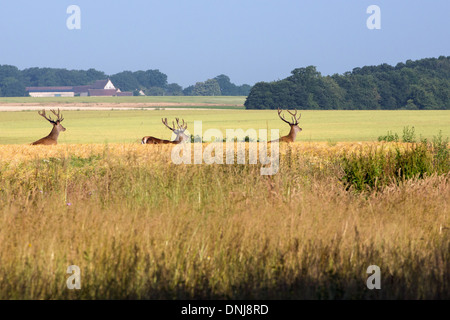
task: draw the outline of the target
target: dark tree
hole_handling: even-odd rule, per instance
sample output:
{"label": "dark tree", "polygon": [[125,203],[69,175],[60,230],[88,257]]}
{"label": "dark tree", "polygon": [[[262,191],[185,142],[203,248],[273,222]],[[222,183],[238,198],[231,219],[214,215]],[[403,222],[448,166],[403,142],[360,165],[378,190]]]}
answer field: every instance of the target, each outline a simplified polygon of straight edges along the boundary
{"label": "dark tree", "polygon": [[312,66],[294,69],[286,79],[269,83],[260,82],[255,85],[250,92],[245,103],[246,109],[263,109],[268,108],[275,109],[279,107],[290,108],[317,109],[358,109],[365,110],[406,108],[411,109],[450,109],[450,57],[433,58],[414,61],[410,60],[398,64],[394,67],[387,64],[382,64],[378,66],[366,66],[354,69],[341,75],[323,76]]}
{"label": "dark tree", "polygon": [[171,83],[166,86],[166,95],[173,96],[182,96],[183,94],[183,90],[181,86],[175,83]]}

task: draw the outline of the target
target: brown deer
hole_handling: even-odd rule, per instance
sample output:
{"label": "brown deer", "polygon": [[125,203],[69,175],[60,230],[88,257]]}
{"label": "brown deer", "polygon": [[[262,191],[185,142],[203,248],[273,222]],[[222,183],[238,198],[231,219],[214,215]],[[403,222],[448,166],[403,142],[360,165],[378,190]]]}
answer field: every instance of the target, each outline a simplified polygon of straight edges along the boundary
{"label": "brown deer", "polygon": [[44,108],[42,111],[38,111],[38,114],[43,117],[53,125],[53,128],[49,135],[36,141],[31,144],[34,145],[56,145],[59,134],[62,131],[66,131],[66,127],[65,129],[61,124],[61,122],[65,119],[61,116],[59,108],[57,113],[53,110],[50,111],[56,116],[56,120],[51,119],[51,118],[46,116],[46,113]]}
{"label": "brown deer", "polygon": [[297,110],[293,110],[296,112],[294,113],[290,112],[292,111],[286,110],[291,116],[292,120],[292,122],[287,121],[281,114],[283,110],[278,108],[278,115],[282,121],[283,121],[290,125],[290,131],[288,135],[280,137],[279,139],[273,140],[270,142],[286,142],[290,143],[295,141],[297,133],[303,130],[298,126],[298,122],[301,118],[301,114],[300,114],[297,119]]}
{"label": "brown deer", "polygon": [[168,128],[176,134],[176,137],[174,141],[160,139],[150,136],[146,136],[142,138],[142,144],[179,144],[189,139],[189,138],[184,132],[187,128],[187,122],[185,125],[184,119],[181,125],[178,120],[180,119],[176,118],[177,128],[175,128],[175,124],[173,120],[172,122],[172,126],[171,128],[168,124],[167,118],[163,119],[162,117],[162,123]]}

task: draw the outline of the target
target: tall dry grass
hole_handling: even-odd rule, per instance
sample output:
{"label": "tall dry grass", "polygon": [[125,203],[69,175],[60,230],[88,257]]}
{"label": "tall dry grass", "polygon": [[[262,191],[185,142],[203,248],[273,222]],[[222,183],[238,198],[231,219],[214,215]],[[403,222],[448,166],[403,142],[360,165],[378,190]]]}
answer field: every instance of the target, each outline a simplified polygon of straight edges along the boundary
{"label": "tall dry grass", "polygon": [[[449,174],[443,174],[402,180],[374,191],[360,192],[346,191],[340,159],[351,151],[385,148],[386,144],[335,144],[308,143],[282,147],[280,170],[275,176],[260,176],[259,165],[173,165],[170,161],[170,147],[130,145],[63,145],[49,148],[24,146],[0,147],[0,299],[349,299],[449,299],[450,243]],[[78,265],[81,269],[81,290],[68,290],[66,286],[68,265]],[[381,269],[381,290],[368,290],[366,268],[377,264]]]}

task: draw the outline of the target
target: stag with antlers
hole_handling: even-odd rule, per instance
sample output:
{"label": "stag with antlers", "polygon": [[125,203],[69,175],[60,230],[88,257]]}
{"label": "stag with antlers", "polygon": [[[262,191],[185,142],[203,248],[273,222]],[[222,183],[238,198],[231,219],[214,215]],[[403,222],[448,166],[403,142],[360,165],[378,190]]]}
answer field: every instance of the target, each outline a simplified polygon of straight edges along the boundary
{"label": "stag with antlers", "polygon": [[187,128],[187,122],[186,125],[184,121],[182,118],[182,122],[180,125],[178,117],[176,120],[177,129],[175,126],[175,122],[173,120],[172,122],[172,126],[171,128],[168,124],[167,118],[163,119],[162,117],[162,123],[168,128],[176,134],[176,138],[173,141],[160,139],[150,136],[146,136],[142,138],[142,144],[178,144],[190,138],[188,136],[184,134],[184,132]]}
{"label": "stag with antlers", "polygon": [[31,144],[34,145],[56,145],[59,134],[62,131],[66,131],[66,127],[65,129],[61,124],[61,122],[65,119],[61,116],[59,108],[57,112],[53,110],[50,111],[56,116],[56,120],[54,120],[49,116],[46,115],[46,112],[44,108],[42,111],[38,111],[38,114],[44,118],[48,121],[53,125],[53,128],[49,135],[36,141]]}
{"label": "stag with antlers", "polygon": [[297,133],[303,130],[299,127],[298,124],[301,117],[301,113],[297,119],[297,111],[296,109],[294,113],[290,112],[292,111],[286,110],[291,116],[291,122],[286,120],[282,114],[283,110],[279,108],[278,109],[278,115],[282,121],[283,121],[290,125],[290,131],[288,135],[280,137],[281,138],[271,141],[272,142],[294,142],[296,138]]}

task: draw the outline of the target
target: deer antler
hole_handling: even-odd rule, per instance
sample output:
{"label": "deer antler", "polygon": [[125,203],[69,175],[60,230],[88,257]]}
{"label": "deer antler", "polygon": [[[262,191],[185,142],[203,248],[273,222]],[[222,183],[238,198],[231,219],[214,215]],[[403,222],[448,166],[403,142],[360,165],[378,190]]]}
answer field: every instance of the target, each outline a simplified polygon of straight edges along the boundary
{"label": "deer antler", "polygon": [[292,119],[294,124],[298,124],[299,119],[301,118],[301,113],[298,118],[297,120],[296,113],[297,115],[297,110],[293,110],[296,112],[294,114],[288,110],[287,111],[292,117]]}
{"label": "deer antler", "polygon": [[61,117],[60,111],[58,107],[58,112],[53,111],[55,110],[50,110],[57,118],[58,119],[54,120],[49,116],[46,115],[46,112],[44,108],[42,111],[38,111],[38,114],[43,117],[51,123],[54,124],[56,124],[57,122],[61,122],[65,119]]}
{"label": "deer antler", "polygon": [[168,128],[172,131],[176,130],[175,129],[175,123],[173,122],[172,121],[173,127],[170,127],[168,124],[167,118],[163,119],[162,117],[162,123]]}
{"label": "deer antler", "polygon": [[187,122],[186,125],[184,119],[182,119],[183,122],[180,126],[179,122],[179,118],[176,118],[177,125],[179,130],[184,132],[187,128]]}
{"label": "deer antler", "polygon": [[56,122],[46,115],[46,112],[44,108],[42,111],[38,111],[38,114],[43,117],[48,121],[53,124],[56,124]]}
{"label": "deer antler", "polygon": [[58,107],[58,111],[57,114],[54,110],[50,110],[57,118],[56,122],[57,121],[62,122],[64,119],[60,113],[60,111]]}
{"label": "deer antler", "polygon": [[296,117],[297,111],[296,109],[295,112],[295,113],[290,112],[292,111],[286,110],[292,117],[292,122],[287,121],[281,113],[283,110],[279,108],[278,109],[278,114],[281,120],[282,120],[290,125],[297,125],[300,118],[301,118],[301,113],[298,118]]}

